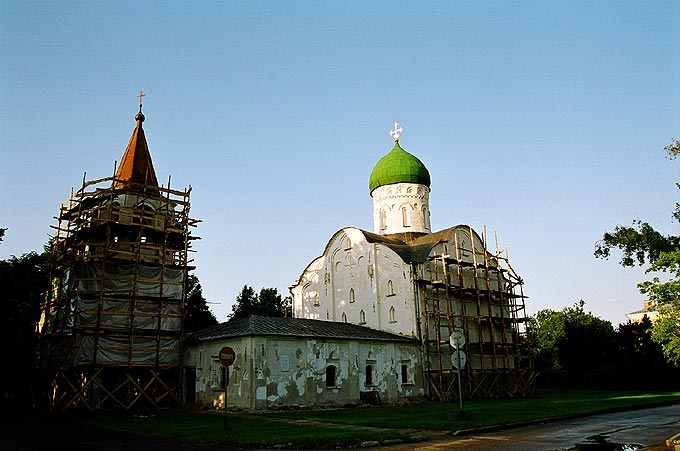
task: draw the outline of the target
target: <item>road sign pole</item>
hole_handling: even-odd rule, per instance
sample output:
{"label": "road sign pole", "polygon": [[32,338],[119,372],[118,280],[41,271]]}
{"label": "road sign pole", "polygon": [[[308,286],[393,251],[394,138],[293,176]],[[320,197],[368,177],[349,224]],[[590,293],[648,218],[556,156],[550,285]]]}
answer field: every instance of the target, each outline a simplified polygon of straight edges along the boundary
{"label": "road sign pole", "polygon": [[228,425],[227,416],[227,405],[228,407],[227,398],[228,387],[229,375],[229,366],[224,366],[225,373],[224,390],[224,411],[223,424],[225,429],[227,429],[227,423]]}
{"label": "road sign pole", "polygon": [[459,415],[462,419],[463,415],[463,406],[462,389],[462,385],[461,378],[462,380],[461,355],[461,350],[457,349],[456,351],[458,363],[458,383],[459,405]]}
{"label": "road sign pole", "polygon": [[223,422],[225,430],[227,427],[227,407],[228,405],[227,394],[229,383],[229,368],[234,362],[236,358],[236,354],[232,348],[228,346],[224,346],[219,352],[218,357],[223,366],[224,370],[224,417]]}

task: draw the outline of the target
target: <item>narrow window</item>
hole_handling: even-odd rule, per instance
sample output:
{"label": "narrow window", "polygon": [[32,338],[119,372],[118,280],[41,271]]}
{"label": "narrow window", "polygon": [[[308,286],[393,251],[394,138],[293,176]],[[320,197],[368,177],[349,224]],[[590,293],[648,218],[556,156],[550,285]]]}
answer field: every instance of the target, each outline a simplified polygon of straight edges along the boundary
{"label": "narrow window", "polygon": [[345,313],[343,313],[342,316],[342,321],[343,323],[347,323],[347,317]]}
{"label": "narrow window", "polygon": [[387,296],[391,296],[395,294],[392,280],[388,280],[387,287]]}
{"label": "narrow window", "polygon": [[369,364],[367,365],[366,366],[365,373],[366,380],[365,384],[366,386],[370,386],[374,385],[373,382],[373,366]]}
{"label": "narrow window", "polygon": [[326,367],[326,387],[335,387],[336,385],[336,368],[334,365],[330,365]]}
{"label": "narrow window", "polygon": [[426,206],[424,205],[422,208],[423,219],[424,221],[425,229],[430,229],[430,217],[429,212]]}
{"label": "narrow window", "polygon": [[394,307],[392,306],[389,311],[389,319],[390,323],[395,323],[396,321],[396,312]]}
{"label": "narrow window", "polygon": [[353,288],[350,288],[349,293],[349,302],[351,303],[355,302],[355,293]]}
{"label": "narrow window", "polygon": [[408,382],[408,365],[406,364],[402,364],[401,367],[401,383],[403,384],[407,384]]}
{"label": "narrow window", "polygon": [[386,216],[386,211],[384,208],[380,213],[380,228],[383,230],[387,228],[387,226],[386,221],[387,223]]}
{"label": "narrow window", "polygon": [[360,310],[360,317],[359,324],[365,324],[366,322],[365,314],[364,310]]}
{"label": "narrow window", "polygon": [[401,208],[402,218],[403,227],[409,227],[408,214],[407,208],[405,206]]}

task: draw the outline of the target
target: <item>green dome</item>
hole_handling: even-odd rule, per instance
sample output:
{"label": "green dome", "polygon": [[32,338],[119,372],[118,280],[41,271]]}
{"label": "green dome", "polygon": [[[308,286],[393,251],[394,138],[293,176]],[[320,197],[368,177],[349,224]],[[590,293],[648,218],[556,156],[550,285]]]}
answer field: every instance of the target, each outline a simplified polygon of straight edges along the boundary
{"label": "green dome", "polygon": [[369,191],[371,192],[379,186],[404,182],[422,184],[430,188],[430,176],[429,172],[425,166],[418,158],[402,149],[397,140],[391,151],[380,159],[374,167],[369,179]]}

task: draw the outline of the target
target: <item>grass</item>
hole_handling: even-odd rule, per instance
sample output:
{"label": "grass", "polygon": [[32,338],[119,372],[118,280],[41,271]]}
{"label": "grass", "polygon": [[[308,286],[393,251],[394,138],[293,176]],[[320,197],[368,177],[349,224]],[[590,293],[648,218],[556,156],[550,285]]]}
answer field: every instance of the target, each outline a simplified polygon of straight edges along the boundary
{"label": "grass", "polygon": [[[366,440],[408,439],[408,432],[399,429],[419,429],[447,431],[493,426],[596,413],[616,409],[641,407],[676,402],[680,402],[680,392],[665,392],[577,391],[539,391],[536,397],[528,399],[474,400],[464,402],[464,417],[460,418],[457,403],[432,403],[390,407],[365,407],[319,410],[307,410],[265,413],[258,415],[228,414],[228,429],[223,428],[223,416],[214,412],[182,411],[166,411],[144,417],[129,415],[98,415],[79,419],[81,424],[149,437],[161,437],[194,444],[227,444],[241,447],[278,446],[285,448],[330,448],[355,446]],[[365,427],[389,428],[385,430],[370,429]]]}
{"label": "grass", "polygon": [[460,419],[458,403],[433,403],[396,407],[383,407],[267,413],[269,417],[315,420],[313,421],[394,428],[410,428],[455,431],[463,429],[485,427],[578,415],[585,415],[615,409],[639,407],[680,401],[680,392],[635,392],[572,390],[541,390],[535,398],[465,401],[463,406],[464,416]]}

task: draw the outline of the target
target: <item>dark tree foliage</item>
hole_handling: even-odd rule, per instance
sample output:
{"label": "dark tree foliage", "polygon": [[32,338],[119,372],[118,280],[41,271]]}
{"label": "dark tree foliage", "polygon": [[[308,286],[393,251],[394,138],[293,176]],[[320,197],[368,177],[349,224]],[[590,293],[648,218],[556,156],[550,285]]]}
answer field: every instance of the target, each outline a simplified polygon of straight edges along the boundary
{"label": "dark tree foliage", "polygon": [[286,316],[288,304],[288,299],[283,299],[276,288],[262,288],[258,294],[249,285],[244,285],[236,300],[232,308],[232,312],[229,316],[229,320],[246,317],[252,315],[282,317]]}
{"label": "dark tree foliage", "polygon": [[4,237],[5,231],[8,229],[4,228],[0,228],[0,242],[2,242]]}
{"label": "dark tree foliage", "polygon": [[539,384],[545,386],[563,386],[596,388],[606,386],[615,366],[613,355],[616,348],[616,334],[611,323],[596,317],[589,312],[584,311],[585,302],[581,301],[572,307],[567,307],[561,311],[543,310],[529,319],[529,338],[533,350],[536,367],[540,374]]}
{"label": "dark tree foliage", "polygon": [[680,389],[680,371],[665,360],[661,346],[651,339],[651,322],[647,319],[641,323],[629,323],[621,325],[615,330],[609,322],[601,319],[584,310],[585,303],[581,301],[573,306],[560,311],[544,310],[529,318],[529,337],[538,374],[538,385],[542,387],[568,388],[635,389]]}
{"label": "dark tree foliage", "polygon": [[1,400],[3,407],[30,407],[32,402],[30,385],[32,380],[37,340],[36,327],[40,314],[40,304],[49,286],[49,259],[43,254],[31,252],[18,257],[13,256],[7,260],[0,261],[0,300],[3,312],[0,316],[0,335],[4,350],[3,355],[6,371],[0,372]]}
{"label": "dark tree foliage", "polygon": [[637,323],[629,322],[618,326],[617,330],[619,373],[621,377],[620,382],[622,386],[616,388],[675,390],[680,387],[680,368],[675,367],[665,359],[663,350],[660,344],[654,341],[651,334],[652,330],[652,322],[645,316],[641,322]]}
{"label": "dark tree foliage", "polygon": [[211,312],[203,295],[201,285],[197,276],[191,274],[187,276],[186,285],[186,291],[187,295],[186,302],[186,312],[184,326],[185,332],[192,332],[212,326],[218,323],[215,315]]}

